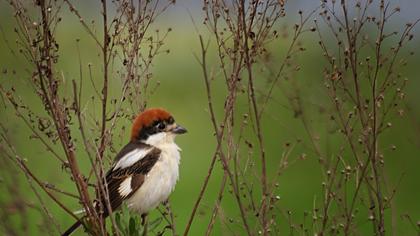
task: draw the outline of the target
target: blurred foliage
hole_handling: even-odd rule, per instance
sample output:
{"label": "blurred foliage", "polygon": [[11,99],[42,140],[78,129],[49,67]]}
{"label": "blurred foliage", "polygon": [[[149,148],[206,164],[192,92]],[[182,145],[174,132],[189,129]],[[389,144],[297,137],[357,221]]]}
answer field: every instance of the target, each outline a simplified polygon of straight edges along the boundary
{"label": "blurred foliage", "polygon": [[[144,229],[142,220],[138,214],[131,214],[131,213],[125,204],[122,207],[121,211],[115,213],[115,217],[116,223],[122,235],[127,236],[138,236],[143,235],[143,231]],[[147,226],[147,230],[150,232],[156,232],[159,230],[158,228],[162,222],[163,221],[163,217],[158,217],[148,222]]]}
{"label": "blurred foliage", "polygon": [[[334,148],[334,135],[330,135],[326,125],[323,107],[325,99],[322,70],[323,62],[314,36],[309,36],[302,42],[307,49],[299,60],[301,68],[292,79],[295,83],[281,82],[282,88],[277,88],[263,124],[269,167],[271,172],[275,169],[280,154],[289,149],[290,142],[295,146],[291,155],[297,157],[303,156],[276,179],[279,186],[277,194],[285,221],[279,223],[282,232],[290,232],[290,223],[296,227],[302,222],[309,222],[307,214],[314,210],[313,206],[322,196],[322,177],[315,154],[310,152],[306,145],[309,141],[304,132],[305,128],[282,92],[298,88],[303,97],[303,103],[312,125],[319,137],[326,137],[321,142],[325,148]],[[177,122],[188,128],[189,134],[176,141],[182,149],[182,157],[180,171],[180,179],[175,191],[170,197],[177,227],[181,233],[187,221],[207,170],[215,143],[208,114],[203,80],[199,66],[194,56],[199,50],[198,37],[191,23],[178,23],[166,18],[156,28],[172,28],[163,48],[171,50],[168,55],[160,55],[155,62],[153,81],[159,86],[149,101],[148,107],[164,107],[173,112]],[[420,104],[420,81],[417,64],[420,60],[419,42],[416,38],[409,49],[415,52],[406,70],[401,72],[409,78],[409,85],[406,91],[406,112],[403,118],[396,117],[392,120],[393,132],[384,134],[382,145],[385,149],[387,182],[392,186],[398,186],[395,198],[395,210],[398,217],[388,220],[397,226],[396,235],[414,235],[417,226],[407,221],[404,215],[409,214],[416,224],[420,219]],[[39,227],[48,221],[36,205],[37,199],[30,189],[22,173],[10,175],[19,171],[14,165],[2,163],[0,178],[0,203],[3,207],[0,211],[0,219],[12,228],[17,229],[19,234],[44,235],[49,229]],[[83,30],[78,26],[78,20],[67,12],[57,31],[61,54],[57,68],[68,80],[79,77],[79,62],[83,67],[86,78],[88,75],[88,63],[93,67],[94,80],[100,80],[101,73],[99,52]],[[28,87],[28,73],[15,44],[14,21],[6,2],[1,1],[0,6],[0,55],[1,83],[14,86],[24,101],[37,111],[42,110],[36,97]],[[14,113],[5,106],[4,98],[0,97],[0,121],[8,125],[8,129],[13,133],[11,137],[22,156],[41,178],[71,192],[76,191],[71,181],[65,178],[59,165],[54,163],[37,141],[31,140],[28,129],[21,126]],[[198,216],[192,227],[191,235],[201,235],[205,232],[223,173],[221,164],[217,163],[215,173],[211,180]],[[240,230],[240,222],[233,199],[225,199],[222,215],[229,221],[228,226],[217,221],[213,235],[220,235],[229,227],[231,231]],[[126,209],[116,215],[117,222],[124,235],[138,235],[140,218],[128,214]],[[58,224],[62,226],[70,226],[73,221],[47,198],[43,196]],[[149,226],[158,232],[164,224],[159,213],[155,210],[149,217],[151,221]],[[125,128],[125,137],[116,137],[115,150],[108,151],[107,156],[112,160],[114,153],[128,141],[128,129]],[[99,11],[96,5],[89,2],[82,10],[94,20]],[[367,236],[371,231],[368,216],[356,219]],[[215,97],[215,104],[219,117],[223,111],[222,98]],[[272,55],[280,57],[286,44],[273,47]],[[89,168],[88,159],[80,155],[79,160],[85,173]],[[72,199],[62,197],[74,211],[80,206]],[[130,127],[130,119],[123,119],[117,128]],[[76,39],[80,40],[80,63],[78,59]],[[0,234],[11,235],[6,228],[0,228]],[[19,217],[24,204],[26,219]],[[89,91],[85,91],[85,102],[89,101]],[[221,90],[225,88],[216,84],[214,90]],[[23,199],[24,203],[16,202],[17,196]],[[263,80],[259,85],[260,90],[265,88]],[[75,235],[84,235],[79,229]],[[89,109],[95,109],[95,105],[90,104]],[[115,89],[119,81],[113,81]],[[196,19],[197,24],[202,19]],[[203,33],[207,30],[200,28]]]}

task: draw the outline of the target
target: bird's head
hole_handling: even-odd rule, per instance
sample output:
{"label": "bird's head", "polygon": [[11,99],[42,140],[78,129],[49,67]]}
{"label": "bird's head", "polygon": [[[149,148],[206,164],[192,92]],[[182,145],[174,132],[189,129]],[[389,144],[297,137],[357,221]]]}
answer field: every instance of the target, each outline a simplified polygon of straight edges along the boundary
{"label": "bird's head", "polygon": [[166,142],[173,142],[176,135],[185,133],[188,131],[180,125],[177,125],[173,117],[170,113],[163,109],[157,108],[152,109],[148,109],[138,115],[135,119],[132,127],[131,136],[131,141],[141,141],[151,145],[155,145],[159,143]]}

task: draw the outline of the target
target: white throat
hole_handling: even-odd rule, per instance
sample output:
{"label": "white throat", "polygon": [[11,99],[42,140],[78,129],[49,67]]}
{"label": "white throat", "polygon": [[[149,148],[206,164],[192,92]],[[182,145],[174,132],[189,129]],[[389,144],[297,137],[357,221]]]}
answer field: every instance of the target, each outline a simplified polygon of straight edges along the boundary
{"label": "white throat", "polygon": [[158,148],[163,149],[169,145],[169,146],[176,145],[174,141],[176,135],[171,133],[164,132],[160,132],[149,136],[145,142],[147,144]]}

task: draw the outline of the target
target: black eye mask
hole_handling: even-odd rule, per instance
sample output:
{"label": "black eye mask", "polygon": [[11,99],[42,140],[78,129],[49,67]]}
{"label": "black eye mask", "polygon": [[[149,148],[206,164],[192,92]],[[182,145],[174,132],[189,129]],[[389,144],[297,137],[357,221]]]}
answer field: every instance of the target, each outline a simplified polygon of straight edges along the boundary
{"label": "black eye mask", "polygon": [[147,127],[143,127],[139,133],[138,135],[138,139],[141,140],[145,140],[150,136],[157,133],[164,131],[167,125],[170,125],[174,123],[175,121],[173,117],[172,116],[168,118],[168,119],[156,121],[151,125]]}

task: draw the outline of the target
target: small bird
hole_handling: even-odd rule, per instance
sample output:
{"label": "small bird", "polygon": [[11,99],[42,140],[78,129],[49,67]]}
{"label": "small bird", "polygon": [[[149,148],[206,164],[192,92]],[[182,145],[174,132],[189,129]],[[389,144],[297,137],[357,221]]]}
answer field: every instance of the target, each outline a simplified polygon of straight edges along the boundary
{"label": "small bird", "polygon": [[[114,163],[106,175],[106,184],[108,191],[109,202],[112,210],[117,210],[124,201],[130,210],[137,212],[142,215],[146,214],[155,208],[161,203],[167,200],[174,188],[179,176],[180,148],[175,144],[174,140],[177,135],[186,133],[188,131],[181,126],[176,124],[172,115],[163,109],[157,108],[146,110],[138,115],[135,119],[132,127],[130,142],[122,148],[115,158]],[[78,221],[62,234],[64,236],[69,235],[82,224]],[[103,210],[103,217],[107,217],[109,214],[107,210],[105,200],[102,200]]]}

